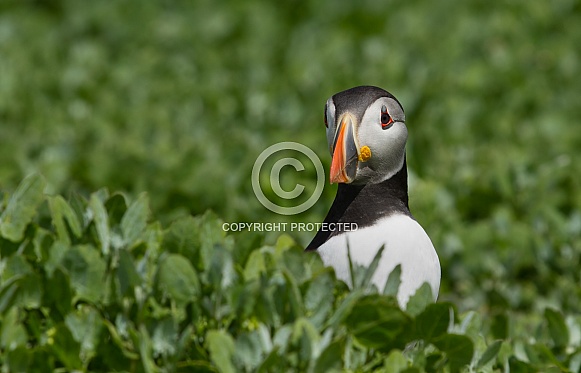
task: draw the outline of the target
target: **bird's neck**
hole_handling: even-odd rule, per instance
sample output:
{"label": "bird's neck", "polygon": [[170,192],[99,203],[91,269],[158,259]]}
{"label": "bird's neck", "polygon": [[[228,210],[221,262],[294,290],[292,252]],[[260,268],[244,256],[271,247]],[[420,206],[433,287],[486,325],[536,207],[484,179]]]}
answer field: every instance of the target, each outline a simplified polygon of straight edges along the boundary
{"label": "bird's neck", "polygon": [[[409,211],[408,198],[407,164],[404,157],[402,168],[390,178],[379,183],[359,185],[345,184],[339,184],[336,197],[324,221],[326,223],[355,223],[359,229],[373,224],[380,219],[395,213],[399,213],[411,216]],[[341,232],[319,231],[313,240],[308,246],[306,250],[314,250],[333,235]]]}

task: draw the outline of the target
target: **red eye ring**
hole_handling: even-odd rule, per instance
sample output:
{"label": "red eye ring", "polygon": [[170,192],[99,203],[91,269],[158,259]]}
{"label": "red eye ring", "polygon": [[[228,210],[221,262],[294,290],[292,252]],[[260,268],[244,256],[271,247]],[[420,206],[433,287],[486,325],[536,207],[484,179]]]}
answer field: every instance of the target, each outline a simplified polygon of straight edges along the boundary
{"label": "red eye ring", "polygon": [[380,116],[381,124],[383,129],[386,129],[390,127],[394,121],[393,120],[387,111],[387,109],[385,105],[383,105],[381,109],[381,118]]}

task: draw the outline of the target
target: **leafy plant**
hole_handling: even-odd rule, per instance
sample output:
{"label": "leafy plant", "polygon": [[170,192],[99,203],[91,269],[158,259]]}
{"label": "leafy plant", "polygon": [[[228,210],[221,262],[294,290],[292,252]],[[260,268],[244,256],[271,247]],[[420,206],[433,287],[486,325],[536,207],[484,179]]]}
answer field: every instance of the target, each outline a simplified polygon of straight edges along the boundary
{"label": "leafy plant", "polygon": [[238,243],[222,230],[222,222],[212,213],[178,219],[165,228],[151,216],[145,194],[133,199],[123,194],[100,190],[85,198],[75,194],[68,202],[63,197],[43,195],[44,180],[39,174],[27,177],[2,207],[0,249],[1,260],[0,305],[1,339],[0,362],[6,371],[49,371],[58,370],[156,372],[183,371],[235,372],[242,371],[374,371],[378,372],[532,370],[574,367],[579,358],[579,348],[570,342],[568,329],[580,327],[548,307],[545,312],[547,332],[545,339],[536,341],[517,339],[496,340],[481,329],[484,320],[473,312],[458,314],[454,305],[446,302],[431,303],[431,294],[422,287],[410,300],[406,311],[400,309],[394,296],[380,294],[368,281],[372,270],[353,265],[353,278],[358,278],[358,284],[352,292],[327,269],[316,254],[306,253],[287,235],[280,236],[275,245]]}
{"label": "leafy plant", "polygon": [[[303,2],[234,1],[140,1],[6,0],[0,2],[0,360],[2,371],[67,371],[75,367],[88,370],[259,370],[321,370],[448,371],[460,366],[463,371],[580,371],[581,362],[581,178],[579,116],[581,9],[579,1],[464,2],[455,0],[398,2],[307,0]],[[264,148],[281,141],[297,141],[313,149],[326,165],[329,160],[321,115],[324,100],[336,91],[362,84],[380,85],[395,94],[405,107],[409,136],[407,148],[411,211],[432,238],[443,268],[439,299],[435,309],[419,295],[405,312],[390,306],[399,285],[399,274],[393,273],[380,297],[365,285],[370,272],[355,269],[353,279],[358,288],[351,293],[311,255],[300,252],[314,232],[263,233],[249,232],[225,234],[210,209],[227,222],[321,222],[336,190],[327,184],[319,203],[300,215],[283,217],[268,213],[254,197],[249,179],[254,162]],[[369,324],[348,325],[360,301],[388,308],[364,310],[387,326],[395,317],[417,329],[413,338],[405,331],[377,330],[398,349],[369,347],[375,332]],[[304,170],[282,177],[314,189],[315,170],[307,165]],[[458,336],[471,340],[473,357],[465,366],[468,343],[455,347]],[[43,178],[22,178],[34,172],[44,174]]]}

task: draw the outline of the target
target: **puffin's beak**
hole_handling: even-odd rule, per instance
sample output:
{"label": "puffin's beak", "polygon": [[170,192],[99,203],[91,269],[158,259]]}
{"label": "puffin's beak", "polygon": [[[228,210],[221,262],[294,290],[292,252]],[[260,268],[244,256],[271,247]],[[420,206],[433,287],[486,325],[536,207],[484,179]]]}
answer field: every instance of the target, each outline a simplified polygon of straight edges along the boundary
{"label": "puffin's beak", "polygon": [[351,183],[354,179],[356,175],[358,163],[358,148],[355,139],[355,128],[353,118],[348,112],[342,117],[335,136],[330,173],[330,183]]}

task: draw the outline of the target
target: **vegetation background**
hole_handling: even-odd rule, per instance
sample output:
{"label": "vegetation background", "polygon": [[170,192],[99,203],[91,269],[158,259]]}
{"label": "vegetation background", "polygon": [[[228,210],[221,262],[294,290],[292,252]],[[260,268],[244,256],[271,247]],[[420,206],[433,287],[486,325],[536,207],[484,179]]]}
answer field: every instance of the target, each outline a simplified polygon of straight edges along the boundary
{"label": "vegetation background", "polygon": [[[47,195],[86,196],[102,188],[126,193],[126,207],[147,191],[152,216],[162,231],[174,220],[212,210],[224,222],[322,221],[334,195],[334,186],[326,185],[322,199],[309,211],[293,217],[279,216],[265,209],[253,195],[249,174],[260,151],[279,141],[296,141],[312,148],[329,168],[323,121],[324,101],[335,92],[357,85],[376,85],[391,91],[404,105],[410,134],[408,151],[411,211],[430,235],[439,254],[443,272],[440,300],[453,303],[459,314],[479,319],[475,333],[481,338],[482,350],[496,339],[503,340],[504,358],[493,359],[487,369],[567,369],[578,371],[581,364],[581,127],[581,4],[576,0],[491,2],[481,1],[287,1],[81,1],[1,0],[0,5],[0,183],[6,212],[10,196],[24,177],[36,171],[44,176]],[[279,232],[267,234],[233,233],[233,240],[274,246]],[[284,176],[284,184],[314,186],[315,171],[311,168]],[[287,232],[300,246],[307,244],[314,232]],[[2,352],[19,347],[3,336]],[[2,286],[4,296],[11,276],[3,269]],[[42,227],[47,204],[38,211],[37,225]],[[411,363],[429,370],[426,364],[407,356]],[[91,360],[84,356],[82,369],[91,369]],[[76,367],[57,359],[54,366]],[[2,251],[4,269],[11,256]],[[99,194],[105,205],[110,194]]]}

